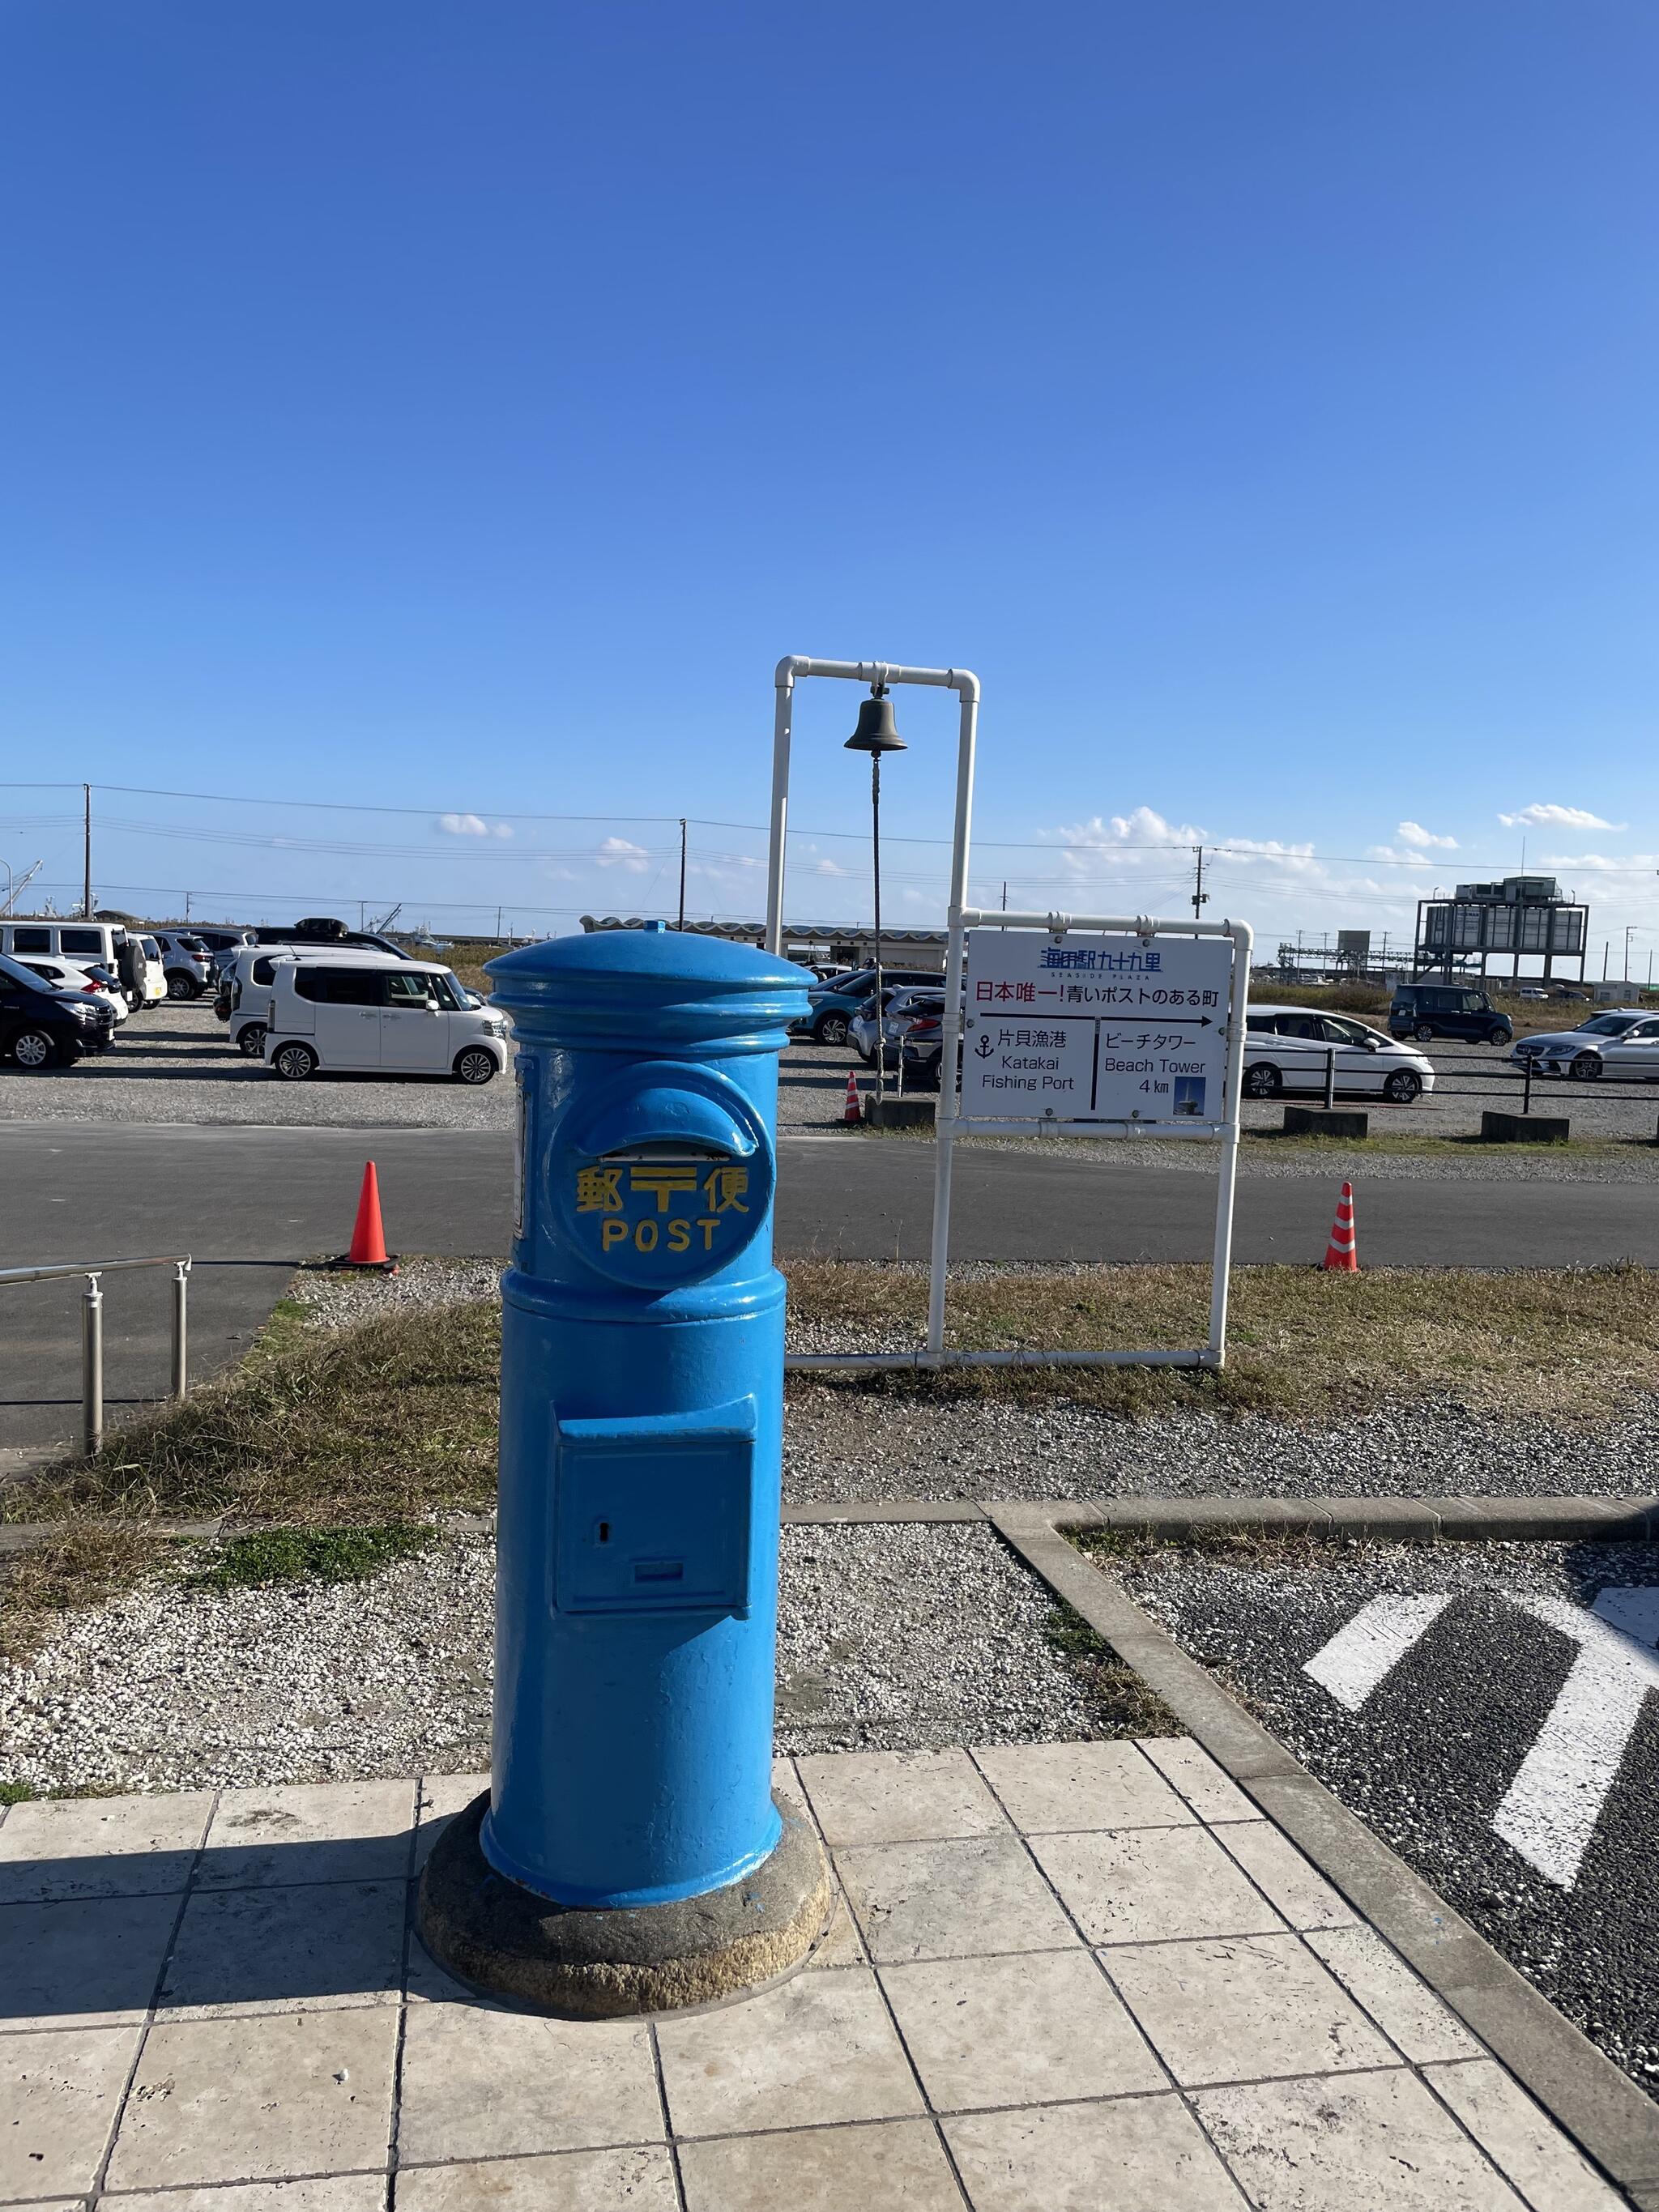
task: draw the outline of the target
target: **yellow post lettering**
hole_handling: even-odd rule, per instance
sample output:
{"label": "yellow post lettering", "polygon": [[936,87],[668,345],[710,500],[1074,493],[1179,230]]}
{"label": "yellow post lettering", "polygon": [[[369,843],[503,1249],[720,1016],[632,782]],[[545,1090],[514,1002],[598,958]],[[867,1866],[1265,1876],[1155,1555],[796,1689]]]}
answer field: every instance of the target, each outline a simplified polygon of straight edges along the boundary
{"label": "yellow post lettering", "polygon": [[668,1224],[667,1249],[672,1252],[683,1253],[689,1249],[690,1242],[689,1224],[683,1219],[676,1218]]}
{"label": "yellow post lettering", "polygon": [[721,1224],[717,1218],[708,1217],[699,1219],[696,1224],[703,1233],[705,1251],[711,1250],[714,1235]]}
{"label": "yellow post lettering", "polygon": [[623,1220],[607,1218],[601,1223],[602,1249],[608,1251],[617,1243],[626,1239],[629,1234],[629,1224]]}
{"label": "yellow post lettering", "polygon": [[659,1231],[655,1220],[647,1218],[640,1221],[635,1228],[634,1239],[637,1249],[642,1252],[648,1252],[655,1249],[659,1240]]}

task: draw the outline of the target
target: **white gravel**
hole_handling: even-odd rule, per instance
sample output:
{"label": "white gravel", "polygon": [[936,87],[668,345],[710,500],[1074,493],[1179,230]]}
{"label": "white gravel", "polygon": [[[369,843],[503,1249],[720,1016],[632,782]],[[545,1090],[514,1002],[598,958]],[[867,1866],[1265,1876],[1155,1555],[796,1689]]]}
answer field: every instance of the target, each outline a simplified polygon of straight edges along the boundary
{"label": "white gravel", "polygon": [[288,1294],[307,1308],[309,1320],[325,1328],[341,1328],[380,1313],[440,1306],[462,1301],[498,1299],[501,1267],[495,1261],[433,1260],[416,1257],[401,1261],[397,1275],[353,1275],[324,1271],[302,1271],[295,1275]]}
{"label": "white gravel", "polygon": [[[489,1534],[454,1535],[365,1583],[319,1588],[192,1591],[175,1579],[148,1585],[102,1609],[68,1617],[29,1662],[0,1670],[0,1778],[42,1790],[165,1790],[479,1771],[488,1764],[493,1661],[494,1549]],[[1053,1600],[988,1528],[951,1526],[786,1529],[781,1580],[779,1748],[905,1747],[1074,1737],[1090,1733],[1086,1700],[1042,1638]]]}
{"label": "white gravel", "polygon": [[[1583,1424],[1518,1419],[1471,1408],[1445,1394],[1324,1425],[1178,1410],[1139,1422],[1065,1402],[1035,1407],[989,1400],[922,1404],[851,1384],[797,1376],[786,1407],[784,1495],[787,1504],[964,1498],[1355,1495],[1650,1495],[1655,1488],[1659,1392],[1632,1393],[1590,1437]],[[384,1308],[498,1295],[498,1271],[492,1262],[412,1261],[396,1279],[301,1274],[294,1291],[325,1324],[337,1325]],[[912,1338],[884,1339],[791,1319],[789,1346],[802,1352],[912,1348]],[[969,1261],[951,1270],[952,1282],[1022,1269]]]}

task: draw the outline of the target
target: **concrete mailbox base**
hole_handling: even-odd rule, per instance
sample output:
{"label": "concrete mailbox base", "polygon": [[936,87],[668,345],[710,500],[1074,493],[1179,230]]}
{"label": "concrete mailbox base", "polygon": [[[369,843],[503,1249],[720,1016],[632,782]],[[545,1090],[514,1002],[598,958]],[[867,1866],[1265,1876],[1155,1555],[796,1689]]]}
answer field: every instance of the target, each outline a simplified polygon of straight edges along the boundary
{"label": "concrete mailbox base", "polygon": [[1368,1113],[1362,1111],[1286,1106],[1284,1110],[1283,1133],[1307,1136],[1318,1136],[1350,1139],[1363,1139],[1368,1137]]}
{"label": "concrete mailbox base", "polygon": [[486,1792],[454,1819],[438,1840],[422,1878],[417,1911],[418,1931],[429,1951],[455,1976],[483,1990],[562,2015],[592,2019],[671,2009],[730,1997],[784,1972],[806,1954],[826,1925],[832,1893],[822,1849],[811,1828],[781,1806],[784,1835],[773,1853],[748,1875],[725,1887],[666,1905],[609,1910],[562,1907],[502,1877],[484,1859],[478,1832],[490,1802]]}
{"label": "concrete mailbox base", "polygon": [[1570,1140],[1570,1118],[1519,1115],[1503,1111],[1482,1110],[1480,1135],[1483,1141],[1502,1142],[1565,1143]]}

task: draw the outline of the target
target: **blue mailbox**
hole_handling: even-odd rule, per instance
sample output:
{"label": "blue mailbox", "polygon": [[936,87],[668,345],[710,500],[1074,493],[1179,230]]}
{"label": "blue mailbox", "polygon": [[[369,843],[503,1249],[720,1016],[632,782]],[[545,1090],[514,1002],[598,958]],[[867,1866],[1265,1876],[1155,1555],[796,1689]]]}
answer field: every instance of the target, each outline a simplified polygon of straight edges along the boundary
{"label": "blue mailbox", "polygon": [[[770,1786],[781,1450],[784,1286],[771,1256],[777,1066],[788,1022],[806,1010],[803,971],[751,948],[648,926],[527,946],[490,963],[495,1004],[511,1012],[517,1035],[520,1121],[514,1252],[504,1285],[493,1791],[476,1840],[484,1864],[536,1901],[586,1918],[587,1956],[616,1942],[620,1914],[637,1951],[648,1912],[738,1885],[776,1856],[782,1828]],[[477,1930],[434,1946],[484,1981]],[[817,1846],[796,1864],[795,1888],[820,1881]],[[752,1926],[757,1902],[747,1894],[733,1924]],[[818,1908],[795,1896],[784,1914]]]}

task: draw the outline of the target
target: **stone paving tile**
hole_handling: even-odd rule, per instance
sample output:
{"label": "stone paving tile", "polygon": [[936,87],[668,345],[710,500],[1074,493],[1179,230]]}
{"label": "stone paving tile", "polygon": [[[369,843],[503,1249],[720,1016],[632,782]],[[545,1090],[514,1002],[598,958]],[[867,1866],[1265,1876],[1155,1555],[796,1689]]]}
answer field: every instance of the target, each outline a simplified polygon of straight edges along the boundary
{"label": "stone paving tile", "polygon": [[398,2013],[389,2008],[362,2008],[158,2023],[149,2032],[112,2154],[108,2185],[116,2191],[272,2179],[299,2173],[381,2169],[387,2164]]}
{"label": "stone paving tile", "polygon": [[1513,2078],[1494,2062],[1483,2058],[1470,2063],[1434,2065],[1426,2069],[1426,2078],[1501,2170],[1537,2212],[1614,2212],[1626,2200],[1602,2180]]}
{"label": "stone paving tile", "polygon": [[427,1951],[417,1933],[412,1933],[409,1945],[404,1987],[406,1999],[410,2008],[429,2003],[454,2004],[489,2010],[517,2010],[511,2003],[499,2002],[475,1990],[448,1973]]}
{"label": "stone paving tile", "polygon": [[1340,2072],[1397,2063],[1389,2045],[1297,1936],[1288,1934],[1243,1940],[1122,1946],[1101,1954],[1126,2003],[1178,2082],[1187,2087],[1245,2078]]}
{"label": "stone paving tile", "polygon": [[495,2212],[678,2212],[678,2200],[670,2155],[665,2147],[649,2146],[570,2152],[552,2155],[400,2169],[398,2179],[398,2212],[477,2212],[486,2204]]}
{"label": "stone paving tile", "polygon": [[1042,1868],[1091,1943],[1130,1942],[1277,1931],[1284,1923],[1212,1835],[1196,1826],[1034,1837],[1030,1845]]}
{"label": "stone paving tile", "polygon": [[1202,1820],[1212,1823],[1262,1819],[1260,1810],[1193,1738],[1139,1739],[1139,1747],[1181,1793]]}
{"label": "stone paving tile", "polygon": [[[1245,2200],[1179,2097],[1171,2094],[948,2118],[942,2126],[976,2212],[1243,2212]],[[1357,2200],[1349,2212],[1362,2212]]]}
{"label": "stone paving tile", "polygon": [[490,1776],[484,1775],[424,1776],[419,1787],[418,1823],[414,1865],[419,1873],[442,1830],[451,1819],[490,1788]]}
{"label": "stone paving tile", "polygon": [[1289,2081],[1200,2090],[1193,2099],[1202,2122],[1235,2171],[1257,2212],[1522,2212],[1522,2203],[1414,2075],[1402,2069],[1344,2077]]}
{"label": "stone paving tile", "polygon": [[975,1749],[974,1756],[1019,1828],[1027,1833],[1194,1824],[1196,1815],[1130,1741],[1020,1745]]}
{"label": "stone paving tile", "polygon": [[108,2199],[121,2212],[384,2212],[388,2193],[388,2180],[385,2173],[355,2173],[153,2192],[140,2191]]}
{"label": "stone paving tile", "polygon": [[0,1906],[0,2030],[115,2025],[142,2021],[152,1999],[179,1910],[177,1895],[142,1895]]}
{"label": "stone paving tile", "polygon": [[878,1963],[1065,1947],[1078,1942],[1075,1930],[1016,1837],[1007,1836],[858,1847],[836,1854],[836,1866],[870,1954]]}
{"label": "stone paving tile", "polygon": [[50,2032],[0,2039],[0,2199],[45,2198],[75,2194],[91,2187],[120,2111],[122,2095],[139,2038],[137,2028]]}
{"label": "stone paving tile", "polygon": [[206,1888],[307,1882],[401,1879],[408,1874],[410,1837],[414,1826],[416,1786],[410,1780],[294,1785],[223,1791],[210,1828],[198,1886]]}
{"label": "stone paving tile", "polygon": [[157,2004],[164,2015],[205,2017],[302,2007],[312,2008],[398,2001],[407,1899],[407,1884],[351,1882],[192,1893],[187,1905]]}
{"label": "stone paving tile", "polygon": [[647,2027],[638,2021],[578,2022],[478,2006],[433,2004],[409,2010],[405,2032],[398,2142],[400,2160],[419,2164],[659,2141],[665,2135]]}
{"label": "stone paving tile", "polygon": [[867,1954],[844,1896],[837,1888],[831,1911],[829,1929],[809,1962],[809,1971],[867,1963]]}
{"label": "stone paving tile", "polygon": [[900,2120],[880,2124],[836,2126],[689,2143],[680,2152],[688,2212],[832,2212],[903,2207],[905,2212],[963,2212],[963,2200],[933,2127],[923,2120]]}
{"label": "stone paving tile", "polygon": [[28,1802],[13,1808],[0,1830],[0,1905],[34,1899],[116,1896],[185,1888],[196,1850],[203,1840],[214,1802],[212,1791],[175,1795]]}
{"label": "stone paving tile", "polygon": [[1463,2025],[1377,1934],[1368,1926],[1310,1930],[1304,1939],[1407,2058],[1419,2063],[1480,2056],[1482,2049]]}
{"label": "stone paving tile", "polygon": [[669,2107],[677,2136],[691,2136],[908,2116],[922,2111],[921,2097],[873,1975],[866,1969],[850,1968],[832,1973],[804,1973],[739,2004],[658,2021],[657,2037]]}
{"label": "stone paving tile", "polygon": [[1224,1848],[1243,1867],[1285,1920],[1300,1930],[1357,1926],[1360,1917],[1316,1871],[1300,1850],[1279,1828],[1264,1821],[1240,1824],[1222,1835]]}
{"label": "stone paving tile", "polygon": [[965,1751],[956,1750],[816,1754],[801,1757],[797,1765],[824,1839],[830,1848],[975,1836],[1007,1832],[1008,1821]]}
{"label": "stone paving tile", "polygon": [[936,2111],[1094,2098],[1168,2087],[1167,2077],[1090,1954],[1079,1950],[1016,1956],[927,1962],[885,1967],[879,1975],[930,2103]]}

